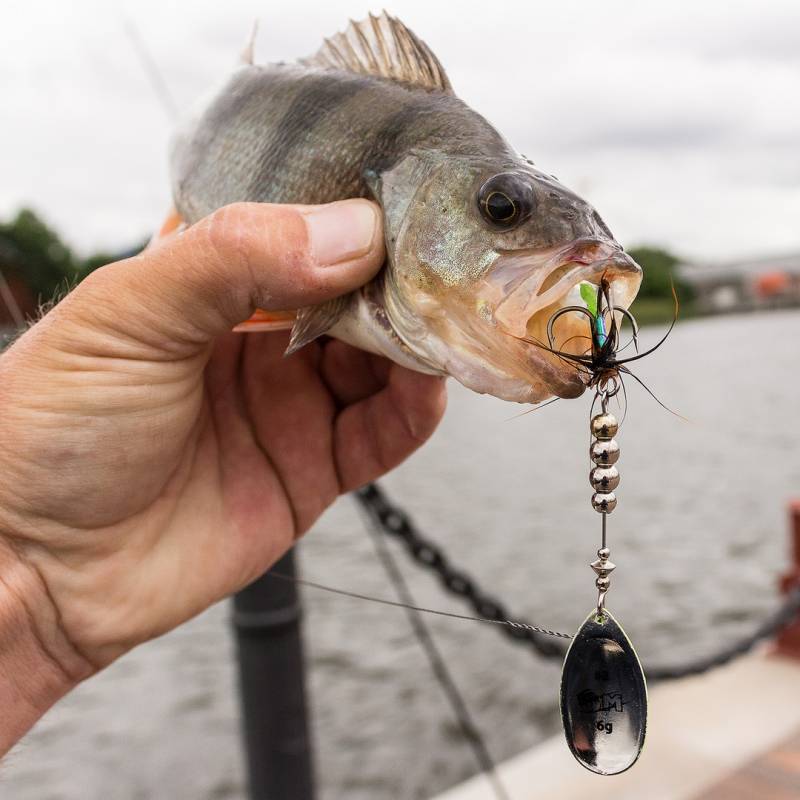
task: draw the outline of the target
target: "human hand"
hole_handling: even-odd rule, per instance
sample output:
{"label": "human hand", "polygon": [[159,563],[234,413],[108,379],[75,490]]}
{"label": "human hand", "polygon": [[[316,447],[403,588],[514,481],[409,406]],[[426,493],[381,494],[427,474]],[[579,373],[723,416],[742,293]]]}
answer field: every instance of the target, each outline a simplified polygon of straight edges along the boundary
{"label": "human hand", "polygon": [[[444,409],[443,379],[415,373],[335,340],[309,346],[285,359],[286,333],[234,334],[229,330],[257,308],[284,309],[310,305],[354,289],[372,277],[384,259],[379,212],[368,201],[352,200],[318,208],[239,204],[222,209],[181,234],[162,240],[139,256],[97,270],[0,357],[0,645],[4,614],[31,629],[16,639],[24,645],[21,695],[33,706],[59,695],[137,644],[163,633],[255,579],[276,561],[338,495],[375,478],[397,465],[432,433]],[[45,659],[47,681],[37,683],[31,671]]]}

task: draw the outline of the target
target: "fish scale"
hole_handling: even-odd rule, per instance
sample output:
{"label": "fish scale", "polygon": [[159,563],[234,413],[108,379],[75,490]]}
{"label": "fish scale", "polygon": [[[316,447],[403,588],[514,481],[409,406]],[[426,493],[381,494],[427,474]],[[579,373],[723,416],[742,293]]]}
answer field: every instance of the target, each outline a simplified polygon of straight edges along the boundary
{"label": "fish scale", "polygon": [[[365,196],[369,193],[364,171],[385,171],[411,149],[422,147],[453,155],[481,155],[489,146],[502,147],[500,137],[474,112],[456,98],[407,88],[384,79],[348,74],[331,74],[316,68],[244,66],[237,71],[202,118],[191,139],[180,142],[182,174],[176,176],[176,205],[191,223],[224,204],[244,199],[266,202],[325,203],[349,196]],[[234,178],[219,168],[220,161],[234,166]]]}

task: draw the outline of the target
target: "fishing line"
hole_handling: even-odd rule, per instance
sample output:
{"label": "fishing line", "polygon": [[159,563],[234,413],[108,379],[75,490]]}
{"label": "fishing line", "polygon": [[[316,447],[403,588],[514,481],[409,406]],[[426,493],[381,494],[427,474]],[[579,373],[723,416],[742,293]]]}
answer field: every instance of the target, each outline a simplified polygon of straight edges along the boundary
{"label": "fishing line", "polygon": [[423,607],[408,603],[368,595],[334,587],[303,578],[293,577],[271,570],[266,574],[271,577],[339,595],[351,598],[414,611],[456,619],[506,626],[512,628],[528,630],[532,632],[565,639],[572,639],[574,635],[510,620],[497,620],[461,614]]}
{"label": "fishing line", "polygon": [[409,622],[416,637],[427,658],[434,675],[448,702],[463,734],[471,749],[481,770],[490,784],[497,800],[512,800],[501,780],[485,739],[473,717],[465,700],[448,666],[420,612],[414,608],[413,595],[386,541],[366,511],[362,510],[368,532],[372,540],[378,557],[397,593],[404,601]]}
{"label": "fishing line", "polygon": [[179,116],[178,106],[163,74],[133,19],[122,16],[123,29],[130,42],[140,64],[161,106],[171,123],[175,123]]}

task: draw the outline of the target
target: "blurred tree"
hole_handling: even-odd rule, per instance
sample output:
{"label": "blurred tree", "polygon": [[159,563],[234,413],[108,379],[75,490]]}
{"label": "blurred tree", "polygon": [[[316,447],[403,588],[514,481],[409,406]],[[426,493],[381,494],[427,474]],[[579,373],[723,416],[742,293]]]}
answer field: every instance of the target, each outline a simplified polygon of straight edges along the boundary
{"label": "blurred tree", "polygon": [[669,322],[674,315],[674,302],[672,296],[673,283],[680,302],[680,316],[684,318],[693,314],[693,288],[679,277],[675,267],[680,263],[680,259],[672,253],[662,248],[646,246],[627,249],[628,254],[643,268],[643,282],[631,309],[641,324]]}
{"label": "blurred tree", "polygon": [[72,287],[95,269],[111,262],[132,256],[142,250],[146,241],[119,253],[97,252],[84,259],[79,258],[35,212],[29,209],[22,209],[9,222],[0,222],[0,269],[11,287],[23,314],[28,315],[34,314],[38,303],[45,303]]}
{"label": "blurred tree", "polygon": [[50,298],[68,282],[74,281],[77,271],[75,256],[54,231],[47,226],[33,210],[23,209],[10,222],[0,222],[0,267],[8,280],[21,282],[32,292],[33,296],[45,300]]}
{"label": "blurred tree", "polygon": [[691,287],[682,280],[676,272],[675,267],[680,263],[680,259],[672,253],[662,248],[646,246],[632,248],[627,250],[629,254],[642,268],[644,273],[643,280],[638,297],[644,299],[656,299],[671,298],[672,293],[671,286],[673,282],[681,300],[691,300]]}

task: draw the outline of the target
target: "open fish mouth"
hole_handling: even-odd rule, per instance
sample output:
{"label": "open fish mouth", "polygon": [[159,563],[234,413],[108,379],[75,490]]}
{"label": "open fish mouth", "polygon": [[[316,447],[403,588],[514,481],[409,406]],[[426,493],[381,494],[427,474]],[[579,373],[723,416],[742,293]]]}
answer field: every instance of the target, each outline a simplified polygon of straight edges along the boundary
{"label": "open fish mouth", "polygon": [[[598,286],[602,279],[608,281],[612,300],[616,308],[627,309],[635,297],[641,282],[642,270],[615,242],[587,239],[577,241],[564,248],[546,253],[522,252],[501,254],[486,281],[495,294],[493,319],[506,333],[535,345],[549,346],[547,335],[548,320],[560,309],[569,306],[585,306],[579,286],[586,282]],[[580,314],[563,314],[554,327],[554,348],[574,354],[585,353],[592,346],[585,316]]]}

